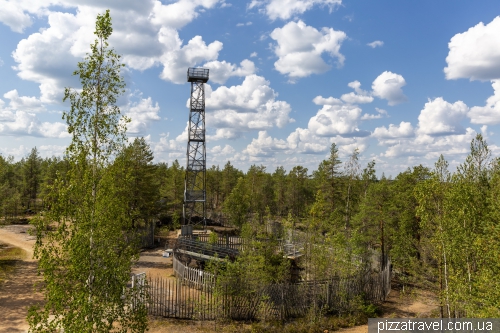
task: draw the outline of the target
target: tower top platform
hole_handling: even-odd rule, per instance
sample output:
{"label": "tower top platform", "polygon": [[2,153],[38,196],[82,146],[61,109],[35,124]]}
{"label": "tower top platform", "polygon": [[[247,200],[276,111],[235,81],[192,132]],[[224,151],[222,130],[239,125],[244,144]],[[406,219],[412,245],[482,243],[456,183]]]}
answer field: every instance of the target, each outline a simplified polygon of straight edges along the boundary
{"label": "tower top platform", "polygon": [[206,83],[209,79],[209,69],[201,68],[188,68],[187,75],[187,81],[190,82],[201,82]]}

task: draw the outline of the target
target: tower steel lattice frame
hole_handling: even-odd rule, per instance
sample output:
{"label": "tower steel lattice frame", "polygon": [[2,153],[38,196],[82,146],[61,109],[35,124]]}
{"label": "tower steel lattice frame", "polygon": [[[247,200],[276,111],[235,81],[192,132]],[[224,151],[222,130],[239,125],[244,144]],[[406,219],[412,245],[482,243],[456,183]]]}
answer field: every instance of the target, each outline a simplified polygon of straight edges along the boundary
{"label": "tower steel lattice frame", "polygon": [[189,68],[187,74],[187,81],[191,83],[190,111],[189,116],[187,154],[187,164],[185,176],[185,185],[183,209],[183,225],[201,225],[206,226],[206,153],[205,130],[205,99],[204,84],[209,80],[209,70],[204,68]]}

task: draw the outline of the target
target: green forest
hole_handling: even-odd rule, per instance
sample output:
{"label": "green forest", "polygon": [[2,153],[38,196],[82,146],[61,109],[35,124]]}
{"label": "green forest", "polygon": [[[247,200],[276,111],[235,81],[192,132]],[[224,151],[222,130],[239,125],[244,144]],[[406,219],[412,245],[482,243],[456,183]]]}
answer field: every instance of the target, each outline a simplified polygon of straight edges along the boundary
{"label": "green forest", "polygon": [[[500,159],[493,158],[483,137],[479,135],[470,143],[470,153],[455,171],[449,170],[447,162],[442,155],[431,169],[420,165],[409,168],[394,178],[376,177],[376,164],[373,160],[365,166],[360,165],[357,149],[344,163],[340,160],[337,146],[332,144],[329,156],[312,172],[300,165],[287,170],[283,166],[268,171],[264,165],[253,165],[245,172],[236,168],[228,161],[223,167],[213,166],[207,170],[207,217],[209,221],[243,229],[247,226],[258,226],[271,221],[279,222],[288,229],[314,232],[314,241],[340,249],[337,256],[369,256],[375,252],[382,258],[390,256],[395,277],[404,283],[435,291],[439,295],[442,317],[500,317]],[[176,160],[171,163],[153,163],[154,155],[144,138],[137,138],[120,151],[107,168],[113,169],[115,164],[121,164],[119,177],[114,177],[120,185],[119,195],[127,204],[127,215],[136,225],[151,220],[174,229],[181,225],[185,168]],[[34,147],[30,154],[18,161],[0,156],[0,213],[5,221],[25,220],[28,216],[50,211],[50,191],[57,179],[64,179],[68,169],[68,159],[58,157],[42,158]]]}
{"label": "green forest", "polygon": [[[252,165],[247,171],[239,170],[228,161],[224,166],[214,165],[206,170],[206,224],[228,226],[252,244],[235,259],[219,265],[216,260],[208,263],[206,268],[221,279],[238,277],[252,294],[252,282],[279,284],[293,279],[290,273],[292,264],[272,242],[300,236],[305,245],[306,282],[342,278],[346,280],[363,265],[380,272],[391,266],[393,279],[405,287],[431,290],[439,299],[440,317],[500,317],[500,158],[495,158],[482,135],[477,135],[470,144],[470,152],[454,171],[441,154],[432,169],[418,164],[393,177],[385,177],[374,161],[361,166],[359,150],[355,149],[349,157],[341,161],[337,144],[332,144],[327,157],[313,171],[301,166],[281,166],[269,171],[265,165]],[[35,237],[34,254],[42,281],[37,287],[44,292],[45,305],[35,304],[30,307],[27,319],[33,332],[44,332],[63,327],[68,332],[110,332],[119,325],[119,332],[143,332],[148,324],[146,303],[134,301],[146,298],[145,289],[135,286],[127,289],[132,265],[139,260],[141,228],[154,221],[159,227],[155,230],[178,229],[182,223],[185,169],[177,160],[166,163],[156,163],[150,146],[144,138],[127,139],[126,124],[131,120],[121,115],[116,99],[126,91],[120,57],[107,43],[112,31],[110,10],[96,18],[95,42],[90,45],[90,51],[73,74],[79,77],[83,89],[65,88],[64,101],[70,102],[70,110],[62,114],[72,139],[62,157],[42,158],[36,147],[20,161],[0,155],[0,222],[5,223],[31,223]],[[280,225],[281,232],[269,232],[269,225]],[[209,242],[216,243],[218,238],[214,232]]]}

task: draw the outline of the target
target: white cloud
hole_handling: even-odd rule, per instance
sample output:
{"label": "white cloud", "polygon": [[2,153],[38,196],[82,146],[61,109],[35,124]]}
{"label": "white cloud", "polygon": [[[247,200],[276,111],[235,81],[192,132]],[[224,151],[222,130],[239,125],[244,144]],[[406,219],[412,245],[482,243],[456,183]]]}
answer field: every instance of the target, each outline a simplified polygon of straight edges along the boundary
{"label": "white cloud", "polygon": [[252,130],[262,130],[271,128],[275,126],[281,128],[294,121],[289,116],[291,109],[289,104],[283,101],[276,100],[277,95],[269,85],[269,81],[262,77],[253,74],[245,78],[241,85],[228,87],[222,86],[213,91],[209,85],[206,85],[205,95],[206,97],[206,110],[211,113],[207,118],[207,128],[217,128],[217,135],[211,139],[226,138],[234,138],[239,136],[244,132]]}
{"label": "white cloud", "polygon": [[0,57],[0,67],[2,67],[4,63],[4,62]]}
{"label": "white cloud", "polygon": [[141,98],[139,102],[132,103],[123,109],[125,115],[131,119],[131,122],[127,124],[127,132],[135,134],[138,133],[145,133],[149,128],[151,123],[160,120],[160,116],[158,114],[160,110],[158,103],[153,104],[151,97],[146,98]]}
{"label": "white cloud", "polygon": [[250,57],[257,57],[258,53],[257,55],[257,52],[252,52],[250,55]]}
{"label": "white cloud", "polygon": [[35,97],[19,96],[18,91],[15,89],[3,94],[4,98],[6,98],[10,100],[8,108],[14,111],[18,110],[23,111],[30,111],[32,112],[45,110],[40,100]]}
{"label": "white cloud", "polygon": [[481,22],[467,31],[456,35],[452,37],[449,43],[449,53],[446,59],[448,66],[444,68],[445,75],[447,79],[469,78],[471,80],[487,80],[500,79],[500,16],[497,16],[493,21],[486,25]]}
{"label": "white cloud", "polygon": [[362,115],[361,120],[367,120],[380,119],[386,117],[388,117],[388,115],[387,111],[384,110],[379,108],[375,108],[378,113],[379,114],[363,114],[363,117]]}
{"label": "white cloud", "polygon": [[245,23],[240,23],[236,24],[237,27],[248,26],[252,25],[252,22],[250,21]]}
{"label": "white cloud", "polygon": [[22,8],[13,1],[4,0],[0,0],[0,22],[1,22],[10,27],[11,30],[15,32],[22,33],[26,27],[32,26],[32,22],[29,14],[25,13]]}
{"label": "white cloud", "polygon": [[379,139],[389,139],[414,137],[414,129],[411,124],[412,123],[402,121],[399,126],[392,124],[389,125],[389,128],[384,127],[384,126],[376,128],[373,133],[372,136]]}
{"label": "white cloud", "polygon": [[233,155],[236,151],[233,147],[227,144],[223,147],[220,145],[214,146],[214,147],[210,149],[210,154],[216,156],[228,156]]}
{"label": "white cloud", "polygon": [[58,145],[42,145],[38,147],[37,148],[40,154],[40,156],[44,157],[48,157],[59,156],[59,157],[63,156],[67,147],[66,146]]}
{"label": "white cloud", "polygon": [[215,130],[215,134],[211,135],[212,134],[207,134],[207,142],[221,140],[227,139],[225,140],[231,140],[236,139],[240,137],[242,133],[240,131],[229,128],[218,128]]}
{"label": "white cloud", "polygon": [[211,81],[221,84],[224,84],[230,77],[235,76],[240,77],[247,76],[251,75],[255,73],[255,65],[251,60],[245,59],[240,63],[240,67],[225,61],[212,61],[207,63],[202,67],[210,69],[209,76]]}
{"label": "white cloud", "polygon": [[[358,121],[369,119],[370,115],[365,115],[361,117],[362,110],[355,104],[369,103],[373,101],[373,97],[369,93],[361,88],[361,84],[358,80],[348,83],[348,86],[356,91],[347,94],[343,94],[340,99],[332,97],[325,98],[321,96],[316,96],[312,101],[318,105],[323,105],[322,109],[319,110],[316,115],[310,118],[308,125],[308,129],[312,134],[320,137],[325,136],[331,137],[338,135],[345,137],[361,137],[368,136],[369,132],[358,129]],[[381,116],[387,114],[384,110],[378,109]],[[374,119],[380,117],[371,116]]]}
{"label": "white cloud", "polygon": [[369,46],[373,48],[380,47],[381,47],[385,44],[383,43],[385,42],[377,40],[367,44]]}
{"label": "white cloud", "polygon": [[320,74],[328,71],[331,67],[322,59],[322,54],[326,53],[337,60],[338,66],[342,66],[344,61],[344,57],[340,52],[340,45],[347,36],[343,31],[336,31],[331,28],[323,28],[319,31],[313,27],[307,25],[302,21],[288,23],[281,28],[276,28],[270,35],[277,43],[274,49],[275,54],[280,58],[275,63],[275,67],[280,73],[288,75],[292,78],[305,77],[314,74]]}
{"label": "white cloud", "polygon": [[405,79],[400,75],[389,71],[385,71],[377,77],[372,83],[373,95],[380,98],[388,100],[388,104],[392,106],[403,102],[407,100],[406,96],[403,93],[401,88],[406,85]]}
{"label": "white cloud", "polygon": [[419,122],[418,127],[418,134],[425,134],[433,136],[438,136],[454,134],[462,134],[465,132],[464,128],[459,124],[465,117],[468,111],[467,105],[461,101],[458,101],[452,104],[446,101],[441,97],[429,101],[425,105],[418,118]]}
{"label": "white cloud", "polygon": [[23,111],[18,111],[14,112],[8,111],[4,111],[0,113],[3,120],[0,123],[0,136],[31,136],[51,138],[64,138],[70,136],[67,130],[67,126],[60,122],[51,123],[49,122],[43,122],[38,119],[34,113],[30,113]]}
{"label": "white cloud", "polygon": [[0,146],[0,155],[1,153],[4,157],[8,156],[12,156],[16,159],[20,159],[24,157],[30,153],[31,149],[24,146],[25,145],[20,145],[19,147],[9,148],[5,148],[7,147]]}
{"label": "white cloud", "polygon": [[18,72],[18,76],[25,80],[36,82],[40,84],[41,100],[45,103],[58,102],[62,99],[63,91],[63,87],[73,85],[77,81],[70,75],[76,68],[77,59],[71,52],[75,44],[73,34],[77,33],[79,29],[83,29],[78,22],[74,15],[62,13],[52,13],[48,15],[49,28],[37,33],[32,34],[18,43],[17,48],[12,55],[17,64],[15,68]]}
{"label": "white cloud", "polygon": [[288,144],[285,140],[273,138],[265,131],[259,131],[257,138],[252,139],[252,141],[246,148],[246,149],[242,152],[251,156],[257,156],[261,157],[268,156],[272,156],[278,151],[283,151],[288,149]]}
{"label": "white cloud", "polygon": [[373,97],[369,95],[369,93],[365,91],[360,88],[361,84],[359,81],[353,81],[348,84],[348,86],[354,89],[356,93],[352,92],[347,94],[342,94],[341,99],[345,102],[351,104],[359,104],[370,103],[373,101]]}
{"label": "white cloud", "polygon": [[220,0],[179,0],[177,2],[165,5],[158,1],[154,1],[154,7],[151,18],[153,23],[159,25],[167,25],[171,28],[178,29],[186,25],[196,18],[199,14],[196,10],[199,6],[203,9],[209,9],[214,7]]}
{"label": "white cloud", "polygon": [[329,7],[330,12],[336,7],[341,5],[342,0],[252,0],[248,7],[250,9],[257,7],[261,7],[265,6],[264,11],[271,20],[279,19],[286,20],[290,19],[292,16],[302,14],[307,11],[318,5],[324,7]]}
{"label": "white cloud", "polygon": [[162,79],[176,83],[181,84],[186,82],[186,74],[187,68],[203,62],[217,59],[219,51],[222,49],[222,43],[218,41],[213,42],[208,45],[203,41],[201,36],[195,36],[185,45],[183,47],[171,52],[166,53],[161,56],[161,61],[164,66],[164,68],[160,76]]}
{"label": "white cloud", "polygon": [[329,146],[329,141],[327,137],[319,137],[313,134],[309,129],[298,128],[288,136],[287,139],[290,149],[298,153],[311,154],[319,154],[324,152],[328,150]]}
{"label": "white cloud", "polygon": [[[184,44],[176,31],[196,18],[201,10],[213,8],[220,0],[182,0],[165,5],[155,0],[144,1],[139,4],[137,1],[104,2],[97,4],[92,0],[84,0],[77,3],[71,0],[42,0],[34,3],[22,1],[14,2],[17,10],[47,17],[48,27],[30,35],[19,42],[12,56],[17,64],[15,68],[22,79],[39,83],[41,93],[40,98],[43,103],[57,103],[61,101],[64,87],[79,87],[78,79],[70,75],[76,68],[77,62],[82,60],[94,39],[94,24],[96,15],[103,12],[105,8],[112,8],[113,24],[113,34],[110,39],[110,44],[121,55],[125,64],[134,69],[143,70],[159,65],[164,66],[161,78],[177,83],[184,83],[186,79],[185,68],[209,61],[216,60],[223,43],[215,41],[207,45],[199,35]],[[54,5],[75,9],[74,13],[70,12],[65,13],[53,11]]]}
{"label": "white cloud", "polygon": [[187,134],[187,122],[186,126],[183,132],[174,139],[170,139],[170,133],[162,133],[158,142],[152,144],[153,149],[155,156],[163,156],[166,152],[169,158],[181,158],[186,156]]}
{"label": "white cloud", "polygon": [[352,153],[353,149],[357,147],[362,153],[367,147],[367,137],[345,137],[338,135],[327,137],[318,136],[308,129],[298,128],[287,137],[289,149],[288,153],[292,154],[296,153],[307,154],[323,154],[328,152],[332,143],[336,143],[339,148],[342,157],[345,157]]}
{"label": "white cloud", "polygon": [[315,116],[311,117],[308,124],[308,128],[314,135],[321,136],[327,136],[329,137],[337,135],[346,136],[367,136],[369,133],[359,130],[357,126],[362,112],[360,108],[354,105],[344,105],[340,106],[330,105],[326,105],[321,109],[319,110]]}
{"label": "white cloud", "polygon": [[492,85],[494,90],[494,94],[488,98],[484,107],[476,106],[472,107],[467,115],[471,119],[471,123],[478,124],[486,124],[491,125],[500,123],[500,80],[493,80]]}
{"label": "white cloud", "polygon": [[332,97],[325,98],[321,96],[316,96],[313,100],[313,102],[317,105],[342,105],[343,103],[341,100],[336,98]]}
{"label": "white cloud", "polygon": [[[392,158],[406,157],[413,162],[412,163],[424,160],[431,160],[436,161],[441,154],[445,154],[445,158],[456,157],[462,158],[469,152],[470,142],[476,136],[476,132],[472,128],[467,128],[463,134],[457,135],[449,135],[437,137],[424,134],[420,134],[413,138],[404,138],[397,140],[387,141],[386,143],[392,144],[381,156]],[[419,160],[415,160],[415,158],[419,158]]]}

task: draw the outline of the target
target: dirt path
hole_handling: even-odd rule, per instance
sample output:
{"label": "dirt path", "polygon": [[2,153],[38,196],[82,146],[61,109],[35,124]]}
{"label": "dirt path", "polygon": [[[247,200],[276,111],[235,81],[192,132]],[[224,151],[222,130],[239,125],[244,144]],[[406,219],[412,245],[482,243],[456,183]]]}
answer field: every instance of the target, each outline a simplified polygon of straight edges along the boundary
{"label": "dirt path", "polygon": [[0,285],[0,333],[16,333],[27,332],[28,326],[26,319],[28,307],[42,300],[42,295],[33,291],[33,284],[38,278],[36,273],[37,267],[36,262],[33,258],[33,246],[35,242],[34,237],[28,234],[29,226],[21,225],[13,225],[0,228],[0,241],[23,249],[27,254],[26,259],[17,263],[15,270],[9,279]]}
{"label": "dirt path", "polygon": [[[383,313],[382,318],[419,318],[435,316],[439,310],[438,303],[436,296],[427,291],[417,290],[413,294],[403,297],[399,290],[392,289],[385,303],[380,307]],[[354,327],[340,330],[339,332],[346,333],[368,333],[368,324]]]}
{"label": "dirt path", "polygon": [[[39,279],[36,272],[37,268],[36,261],[33,257],[33,247],[35,243],[35,237],[29,234],[30,225],[11,225],[0,227],[0,242],[6,243],[22,249],[27,253],[26,259],[17,263],[16,268],[10,278],[0,285],[0,333],[23,333],[28,331],[28,324],[26,319],[28,307],[42,300],[42,294],[34,292],[33,283]],[[142,251],[139,261],[133,268],[133,273],[146,272],[148,276],[159,276],[173,278],[172,258],[163,258],[161,249]]]}
{"label": "dirt path", "polygon": [[33,247],[35,243],[35,237],[28,234],[31,227],[28,225],[11,225],[9,226],[5,226],[0,228],[0,241],[7,243],[20,248],[27,252],[28,255],[26,261],[34,261],[33,256]]}

